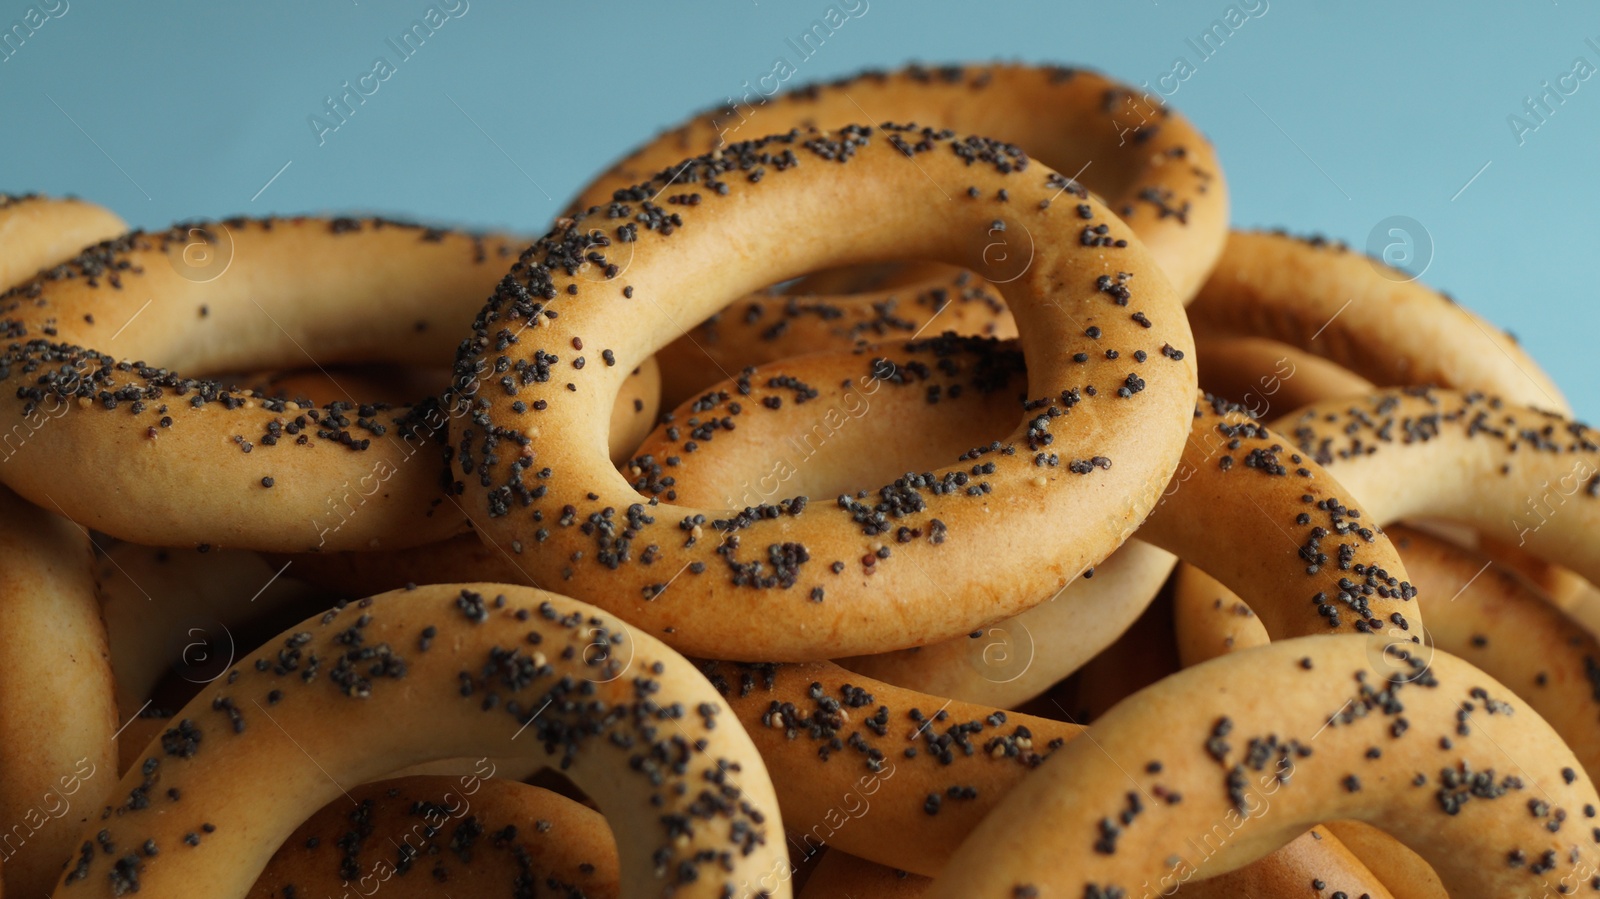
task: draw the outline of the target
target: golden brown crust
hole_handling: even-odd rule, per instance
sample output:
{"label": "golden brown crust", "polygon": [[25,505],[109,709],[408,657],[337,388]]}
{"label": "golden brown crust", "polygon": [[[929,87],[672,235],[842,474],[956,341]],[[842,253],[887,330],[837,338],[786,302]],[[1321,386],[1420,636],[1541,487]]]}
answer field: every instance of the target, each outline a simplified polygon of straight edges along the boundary
{"label": "golden brown crust", "polygon": [[1431,385],[1496,394],[1509,401],[1570,414],[1570,408],[1556,385],[1510,336],[1444,296],[1339,243],[1317,238],[1303,240],[1278,233],[1232,232],[1217,264],[1189,311],[1197,332],[1270,337],[1333,361],[1380,386]]}
{"label": "golden brown crust", "polygon": [[1345,820],[1328,822],[1323,826],[1341,841],[1381,882],[1395,899],[1450,899],[1438,875],[1428,863],[1403,843],[1381,830],[1363,822]]}
{"label": "golden brown crust", "polygon": [[[1576,759],[1545,722],[1496,681],[1459,659],[1438,652],[1403,676],[1373,677],[1368,639],[1339,635],[1288,639],[1205,662],[1155,684],[1094,722],[1091,739],[1071,741],[1032,773],[1027,790],[1013,790],[950,859],[932,897],[1013,897],[1019,887],[1034,886],[1042,896],[1125,896],[1194,868],[1205,874],[1236,869],[1272,851],[1320,820],[1353,818],[1378,825],[1424,855],[1454,896],[1488,899],[1589,880],[1599,862],[1586,811],[1600,802]],[[1217,852],[1196,861],[1183,848],[1217,827],[1227,836]]]}
{"label": "golden brown crust", "polygon": [[[669,130],[626,157],[585,188],[570,208],[574,211],[610,202],[615,192],[642,181],[684,157],[726,148],[734,142],[801,128],[832,130],[851,124],[910,123],[988,136],[1015,144],[1056,171],[1070,173],[1122,218],[1149,248],[1183,299],[1192,296],[1222,250],[1228,218],[1228,193],[1212,144],[1191,123],[1147,94],[1091,71],[1051,66],[992,64],[930,68],[915,65],[892,73],[870,72],[835,83],[805,86],[755,104],[741,103],[707,112]],[[1047,198],[1067,208],[1082,198],[1058,194]]]}
{"label": "golden brown crust", "polygon": [[1281,420],[1276,426],[1304,453],[1325,466],[1363,502],[1367,520],[1378,526],[1405,519],[1436,518],[1454,521],[1520,545],[1549,562],[1566,566],[1593,582],[1600,581],[1600,546],[1592,538],[1600,529],[1600,442],[1589,427],[1554,414],[1476,394],[1421,388],[1383,391],[1353,400],[1332,400],[1311,406]]}
{"label": "golden brown crust", "polygon": [[1422,615],[1411,601],[1415,591],[1391,542],[1358,502],[1365,494],[1342,483],[1307,453],[1296,452],[1288,436],[1265,427],[1226,403],[1208,397],[1195,410],[1189,445],[1162,503],[1139,530],[1143,538],[1202,568],[1252,601],[1268,632],[1279,638],[1342,631],[1364,634],[1387,633],[1402,641],[1415,640],[1407,634]]}
{"label": "golden brown crust", "polygon": [[[458,373],[514,368],[518,376],[454,398],[473,412],[452,427],[463,501],[480,534],[517,554],[534,580],[611,607],[687,652],[724,657],[790,660],[888,650],[954,636],[1037,603],[1112,550],[1149,507],[1177,460],[1194,385],[1192,363],[1161,355],[1139,370],[1105,357],[1074,364],[1073,351],[1134,344],[1190,352],[1182,308],[1151,258],[1113,217],[1088,200],[1094,225],[1058,207],[1039,208],[1063,176],[1024,163],[1016,148],[942,133],[856,128],[829,135],[787,134],[685,162],[585,219],[567,222],[531,248],[482,313],[458,357]],[[1037,232],[1031,265],[1005,287],[1039,400],[1000,449],[954,467],[887,485],[876,500],[774,505],[739,513],[655,503],[626,485],[598,453],[597,403],[610,405],[618,379],[603,366],[576,367],[577,357],[604,347],[626,368],[660,346],[672,321],[697,321],[751,288],[834,262],[931,257],[985,271],[984,249],[998,222],[1016,239]],[[631,251],[631,266],[611,284],[584,282],[566,272],[598,250],[597,224]],[[1037,460],[1050,454],[1113,460],[1089,476],[1054,469]],[[935,607],[916,600],[931,576],[964,600]],[[957,185],[984,185],[986,199],[946,200]],[[544,322],[510,347],[502,336],[530,321]],[[996,470],[961,489],[973,463]],[[749,249],[740,266],[727,265],[729,244]],[[1045,548],[1034,537],[1047,528],[1064,549]],[[1010,202],[992,199],[1003,185]]]}
{"label": "golden brown crust", "polygon": [[117,715],[105,631],[95,594],[88,533],[61,516],[32,506],[0,486],[0,828],[0,855],[12,895],[43,895],[52,884],[81,827],[94,820],[101,800],[115,788]]}
{"label": "golden brown crust", "polygon": [[[1597,706],[1590,671],[1600,670],[1600,649],[1591,635],[1537,594],[1517,575],[1500,567],[1490,571],[1489,559],[1415,529],[1396,526],[1388,528],[1419,591],[1418,599],[1427,616],[1429,645],[1460,656],[1507,685],[1562,736],[1591,776],[1596,772]],[[1179,642],[1187,665],[1224,653],[1265,643],[1267,635],[1241,600],[1193,567],[1181,566],[1176,597]],[[1427,865],[1386,834],[1367,831],[1348,821],[1334,829],[1353,838],[1352,850],[1404,899],[1443,896],[1436,877]]]}
{"label": "golden brown crust", "polygon": [[[1357,397],[1378,391],[1369,381],[1325,359],[1271,339],[1248,337],[1196,336],[1201,388],[1239,403],[1256,418],[1265,419],[1297,408],[1336,399]],[[1492,558],[1531,579],[1558,606],[1571,611],[1592,588],[1582,577],[1569,570],[1540,559],[1517,542],[1491,535],[1466,535],[1467,542],[1474,542]]]}
{"label": "golden brown crust", "polygon": [[1180,563],[1174,577],[1173,602],[1174,627],[1179,656],[1183,666],[1188,667],[1240,650],[1267,644],[1271,640],[1251,606],[1223,584],[1196,566]]}
{"label": "golden brown crust", "polygon": [[1514,572],[1492,563],[1487,557],[1415,529],[1396,526],[1389,530],[1425,598],[1423,606],[1440,610],[1426,619],[1432,644],[1475,665],[1504,683],[1543,717],[1565,739],[1591,776],[1600,776],[1600,701],[1595,680],[1600,679],[1600,642]]}
{"label": "golden brown crust", "polygon": [[0,287],[8,287],[23,280],[92,244],[115,237],[126,230],[126,226],[116,214],[100,206],[71,198],[58,199],[34,195],[14,195],[0,192],[0,246],[4,246],[4,253],[0,253]]}
{"label": "golden brown crust", "polygon": [[1173,894],[1188,899],[1236,899],[1240,897],[1360,896],[1372,899],[1393,899],[1392,895],[1361,860],[1324,828],[1314,827],[1273,852],[1243,867],[1213,878],[1185,882]]}
{"label": "golden brown crust", "polygon": [[[1417,588],[1418,603],[1425,615],[1427,644],[1469,661],[1510,688],[1566,740],[1591,776],[1600,773],[1600,701],[1594,681],[1600,677],[1600,643],[1577,622],[1549,602],[1516,573],[1493,564],[1489,558],[1413,528],[1396,525],[1388,529]],[[1267,643],[1268,635],[1245,601],[1203,573],[1187,565],[1180,567],[1174,601],[1180,652],[1186,666],[1196,664],[1221,655]]]}
{"label": "golden brown crust", "polygon": [[1170,553],[1133,538],[1100,564],[1044,602],[1027,611],[963,637],[890,653],[838,659],[845,669],[901,686],[995,708],[1014,709],[1044,693],[1126,632],[1161,589],[1177,560]]}
{"label": "golden brown crust", "polygon": [[[661,643],[581,603],[528,588],[459,583],[387,594],[338,608],[298,626],[236,664],[195,698],[118,786],[107,816],[88,825],[55,893],[58,897],[112,896],[143,889],[155,895],[243,896],[279,845],[304,819],[354,785],[428,759],[513,754],[558,764],[605,811],[616,832],[624,889],[630,895],[720,896],[756,894],[744,885],[787,864],[777,833],[777,804],[759,756],[720,698],[692,666]],[[259,789],[262,776],[272,776],[272,789]]]}
{"label": "golden brown crust", "polygon": [[[1026,371],[1013,344],[945,336],[929,340],[797,357],[745,372],[678,410],[647,440],[628,470],[643,489],[654,489],[667,500],[697,506],[750,504],[771,496],[839,496],[899,472],[926,470],[1002,434],[1009,400],[1026,402]],[[1405,640],[1415,614],[1403,566],[1389,540],[1363,517],[1354,495],[1278,435],[1226,403],[1202,397],[1191,414],[1191,433],[1161,502],[1137,531],[1142,540],[1210,570],[1254,602],[1276,636],[1296,636],[1344,629],[1360,633],[1391,632]],[[1124,629],[1144,606],[1119,609],[1114,627],[1086,628],[1075,625],[1103,613],[1063,604],[1058,609],[1036,606],[1027,614],[1056,624],[1062,639],[1047,646],[1046,661],[1015,694],[993,686],[1017,673],[985,664],[940,666],[941,661],[969,656],[974,641],[967,636],[925,658],[903,652],[868,672],[907,687],[1008,706],[1031,697],[1067,675]],[[1086,475],[1100,462],[1051,454],[1044,455],[1045,466]],[[1000,652],[1031,628],[1013,619],[1001,628]],[[870,395],[859,386],[857,375],[868,369],[895,372],[874,382]],[[1159,364],[1148,350],[1118,349],[1138,366]],[[795,384],[805,388],[798,404]]]}
{"label": "golden brown crust", "polygon": [[[286,372],[264,373],[240,382],[257,395],[299,401],[304,405],[322,406],[357,395],[368,402],[402,405],[425,396],[436,396],[445,390],[450,378],[449,370],[422,369],[400,366],[362,366],[331,371],[322,369],[298,369]],[[661,407],[662,371],[656,357],[650,357],[630,372],[612,409],[608,435],[608,445],[613,463],[620,465],[630,457],[655,425]],[[493,580],[498,578],[483,577],[464,579]]]}
{"label": "golden brown crust", "polygon": [[0,295],[1,425],[20,438],[0,473],[0,480],[30,500],[49,506],[49,484],[71,485],[55,497],[74,520],[133,542],[288,550],[395,547],[444,539],[464,529],[463,519],[440,490],[443,450],[435,436],[449,418],[429,404],[409,410],[364,404],[358,396],[319,410],[231,391],[208,376],[251,369],[348,362],[416,364],[418,359],[447,359],[458,341],[455,328],[490,290],[513,245],[505,240],[373,220],[241,220],[180,226],[158,233],[135,232],[88,248],[80,256]]}
{"label": "golden brown crust", "polygon": [[1201,390],[1239,405],[1256,419],[1269,420],[1315,402],[1370,393],[1376,388],[1371,382],[1335,363],[1281,342],[1267,338],[1196,335],[1196,346]]}
{"label": "golden brown crust", "polygon": [[[909,471],[927,471],[1006,435],[1026,395],[1025,373],[1014,343],[943,337],[788,359],[744,373],[667,415],[625,470],[639,488],[687,505],[742,507],[798,495],[820,497],[851,494]],[[1172,568],[1172,556],[1141,541],[1123,547],[1047,600],[1021,614],[955,638],[895,652],[850,657],[843,666],[906,688],[1001,708],[1013,708],[1044,691],[1114,640],[1141,612]],[[885,376],[859,380],[875,370]],[[969,473],[981,477],[982,464]]]}
{"label": "golden brown crust", "polygon": [[577,802],[541,788],[497,778],[495,766],[485,758],[476,769],[460,776],[413,776],[355,787],[301,824],[277,851],[249,893],[250,899],[340,896],[349,892],[405,899],[431,899],[447,894],[459,896],[515,896],[527,899],[618,899],[622,895],[616,848],[604,816]]}
{"label": "golden brown crust", "polygon": [[1568,612],[1574,612],[1595,589],[1586,579],[1568,569],[1545,562],[1516,541],[1481,535],[1477,535],[1477,548],[1503,566],[1520,574],[1531,581],[1546,598]]}
{"label": "golden brown crust", "polygon": [[797,864],[831,846],[885,865],[930,875],[938,871],[976,825],[1049,754],[1084,731],[1080,726],[908,690],[858,675],[829,662],[765,665],[707,662],[702,667],[760,750],[778,792],[791,858]]}
{"label": "golden brown crust", "polygon": [[786,284],[767,288],[783,294],[806,295],[843,294],[913,287],[930,279],[947,276],[954,277],[961,269],[936,263],[919,261],[915,262],[885,262],[826,268],[806,274]]}
{"label": "golden brown crust", "polygon": [[[1224,586],[1194,566],[1181,564],[1174,580],[1174,607],[1176,639],[1185,668],[1216,657],[1269,642],[1266,632],[1249,607]],[[1319,850],[1342,857],[1353,855],[1376,882],[1364,885],[1374,896],[1393,895],[1400,899],[1446,899],[1433,868],[1395,838],[1362,822],[1346,821],[1326,826],[1330,838],[1318,845]],[[1285,876],[1308,859],[1296,859],[1294,847],[1306,845],[1306,834],[1291,843],[1230,874],[1185,886],[1181,894],[1229,896],[1248,895],[1256,878]],[[1397,661],[1379,650],[1370,660],[1386,668]]]}

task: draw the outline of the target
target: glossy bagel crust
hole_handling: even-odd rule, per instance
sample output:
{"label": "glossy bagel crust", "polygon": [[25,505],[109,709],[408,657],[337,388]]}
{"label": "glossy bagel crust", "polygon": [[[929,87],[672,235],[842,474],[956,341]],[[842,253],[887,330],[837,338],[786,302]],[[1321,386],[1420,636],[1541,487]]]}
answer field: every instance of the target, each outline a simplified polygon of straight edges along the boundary
{"label": "glossy bagel crust", "polygon": [[[628,469],[639,490],[691,505],[746,504],[768,495],[844,495],[878,478],[969,455],[963,448],[987,445],[1028,397],[1022,355],[1009,343],[945,335],[931,340],[799,357],[747,371],[676,411],[643,445]],[[1381,530],[1367,523],[1352,494],[1280,436],[1229,404],[1202,397],[1190,414],[1191,430],[1180,461],[1159,505],[1138,530],[1139,539],[1208,569],[1253,601],[1272,632],[1280,638],[1344,630],[1405,636],[1419,620],[1400,558]],[[1107,610],[1053,601],[1026,612],[1046,632],[1059,628],[1064,640],[1039,646],[1037,672],[1018,671],[1016,694],[990,685],[1011,676],[993,665],[945,665],[975,644],[970,634],[951,641],[957,646],[923,654],[903,651],[866,672],[913,689],[1009,705],[1038,694],[1120,634],[1143,607],[1121,610],[1117,627],[1086,627],[1070,624],[1104,616]],[[1051,454],[1044,465],[1087,474],[1097,464]],[[1132,358],[1136,365],[1160,364],[1154,355],[1125,346],[1104,351]],[[1015,643],[1034,626],[1014,619],[1000,628]],[[948,602],[954,597],[933,585],[923,589]]]}
{"label": "glossy bagel crust", "polygon": [[[1070,742],[1032,773],[1027,790],[1013,790],[952,857],[930,895],[941,897],[1013,897],[1029,886],[1042,896],[1111,897],[1134,895],[1192,870],[1226,872],[1266,855],[1320,820],[1352,818],[1379,825],[1421,853],[1436,868],[1453,897],[1490,899],[1588,883],[1600,864],[1589,817],[1600,800],[1571,752],[1546,723],[1492,678],[1441,652],[1403,676],[1373,678],[1366,639],[1336,634],[1281,641],[1205,662],[1145,689],[1095,722],[1092,738]],[[1222,829],[1221,846],[1197,865],[1186,856],[1186,841],[1215,831]]]}
{"label": "glossy bagel crust", "polygon": [[[624,470],[640,492],[689,505],[741,507],[795,495],[867,497],[861,490],[907,472],[926,471],[1006,435],[1027,398],[1022,358],[1014,343],[946,335],[924,340],[813,354],[747,370],[667,415]],[[1114,640],[1137,617],[1163,583],[1174,562],[1170,554],[1141,541],[1131,541],[1029,611],[959,637],[895,652],[856,656],[843,661],[845,667],[913,690],[1010,709],[1044,691]],[[933,585],[932,595],[948,602],[952,596]],[[968,472],[981,478],[982,465]]]}
{"label": "glossy bagel crust", "polygon": [[[1511,570],[1492,564],[1488,558],[1413,528],[1393,524],[1386,529],[1402,556],[1427,623],[1426,644],[1465,659],[1506,685],[1564,739],[1592,778],[1599,772],[1596,753],[1600,746],[1600,695],[1595,694],[1594,679],[1600,670],[1600,646],[1593,636]],[[1183,564],[1176,578],[1173,594],[1179,652],[1186,666],[1269,641],[1267,633],[1246,603],[1200,570]],[[1436,874],[1420,859],[1385,833],[1363,833],[1355,822],[1341,822],[1333,828],[1340,837],[1360,837],[1351,848],[1403,899],[1444,896]],[[1392,665],[1387,653],[1374,659],[1380,669]]]}
{"label": "glossy bagel crust", "polygon": [[707,662],[701,667],[760,750],[778,793],[792,861],[797,865],[830,846],[888,866],[927,875],[936,874],[977,824],[1047,756],[1084,732],[1080,725],[940,697],[867,678],[828,662],[771,665]]}
{"label": "glossy bagel crust", "polygon": [[1395,899],[1449,899],[1438,875],[1426,861],[1411,849],[1384,831],[1361,821],[1344,820],[1328,822],[1323,826],[1364,864]]}
{"label": "glossy bagel crust", "polygon": [[515,896],[524,899],[617,899],[622,895],[616,847],[603,815],[577,802],[545,789],[499,778],[494,764],[483,759],[470,773],[457,776],[411,776],[362,785],[335,799],[301,825],[278,850],[249,893],[250,899],[319,898],[353,894],[409,899],[433,899],[447,894],[463,897]]}
{"label": "glossy bagel crust", "polygon": [[[798,128],[833,130],[852,124],[907,123],[983,135],[1017,145],[1046,165],[1072,177],[1099,196],[1147,245],[1181,298],[1191,298],[1223,249],[1228,218],[1228,193],[1211,143],[1185,118],[1130,87],[1092,71],[1054,66],[996,64],[930,67],[915,65],[892,72],[868,72],[833,83],[807,85],[755,104],[740,103],[706,112],[670,129],[621,160],[582,191],[570,208],[574,211],[609,203],[615,195],[687,156],[728,149],[734,142]],[[1081,188],[1066,196],[1046,196],[1067,207],[1083,199]]]}
{"label": "glossy bagel crust", "polygon": [[[1507,686],[1564,738],[1592,778],[1600,773],[1600,699],[1594,682],[1600,677],[1600,642],[1516,573],[1492,564],[1487,557],[1416,529],[1398,525],[1388,528],[1418,588],[1418,601],[1428,620],[1427,644],[1472,663]],[[1186,567],[1178,575],[1174,599],[1180,653],[1188,666],[1227,652],[1264,644],[1269,637],[1240,598],[1204,574]]]}
{"label": "glossy bagel crust", "polygon": [[[303,406],[325,406],[353,395],[378,403],[397,405],[413,402],[419,397],[439,395],[446,387],[450,376],[449,370],[417,369],[393,366],[369,366],[331,372],[325,369],[302,369],[264,374],[244,382],[257,396],[297,401]],[[662,392],[661,369],[656,357],[650,357],[630,372],[612,409],[608,445],[613,463],[622,464],[650,432],[659,416]]]}
{"label": "glossy bagel crust", "polygon": [[1269,633],[1279,638],[1345,631],[1363,634],[1387,633],[1403,641],[1421,614],[1412,600],[1416,593],[1393,546],[1376,522],[1355,505],[1366,494],[1348,487],[1307,454],[1295,452],[1291,439],[1256,422],[1239,408],[1208,396],[1195,407],[1189,445],[1163,501],[1141,528],[1142,537],[1211,573],[1246,597],[1260,597],[1258,612]]}
{"label": "glossy bagel crust", "polygon": [[1499,395],[1512,402],[1569,414],[1570,408],[1557,386],[1511,337],[1447,297],[1341,243],[1320,238],[1301,239],[1280,233],[1233,232],[1216,266],[1189,310],[1196,332],[1272,338],[1333,361],[1380,386],[1432,385]]}
{"label": "glossy bagel crust", "polygon": [[1432,588],[1424,604],[1443,609],[1427,619],[1431,643],[1475,665],[1508,686],[1563,736],[1592,778],[1600,775],[1600,697],[1595,688],[1600,674],[1600,641],[1515,573],[1492,563],[1487,557],[1416,529],[1398,526],[1389,529],[1405,561],[1418,570],[1417,581]]}
{"label": "glossy bagel crust", "polygon": [[1326,467],[1364,501],[1369,520],[1381,525],[1408,518],[1438,518],[1457,522],[1518,545],[1549,562],[1572,569],[1593,583],[1600,583],[1600,545],[1592,539],[1600,530],[1600,440],[1591,428],[1561,416],[1479,394],[1421,388],[1383,391],[1355,399],[1325,401],[1287,416],[1275,425],[1304,453]]}
{"label": "glossy bagel crust", "polygon": [[0,285],[10,286],[73,255],[86,246],[110,239],[124,232],[127,227],[116,214],[98,205],[71,198],[53,198],[32,194],[17,195],[0,192]]}
{"label": "glossy bagel crust", "polygon": [[1144,541],[1131,538],[1105,560],[1042,603],[1018,615],[984,627],[962,637],[889,653],[840,658],[841,666],[869,677],[937,695],[1012,710],[1035,698],[1078,669],[1127,630],[1158,593],[1176,564],[1175,556]]}
{"label": "glossy bagel crust", "polygon": [[43,895],[54,880],[82,825],[95,819],[101,801],[116,785],[116,731],[119,726],[105,632],[95,591],[88,534],[56,513],[36,508],[0,486],[0,688],[0,846],[4,877],[13,896]]}
{"label": "glossy bagel crust", "polygon": [[[1265,420],[1302,407],[1339,398],[1354,398],[1378,391],[1370,381],[1327,360],[1269,338],[1210,336],[1196,336],[1200,384],[1206,391],[1239,403],[1254,417]],[[1596,589],[1574,572],[1538,559],[1517,542],[1480,534],[1468,538],[1501,564],[1521,572],[1561,608],[1573,611]]]}
{"label": "glossy bagel crust", "polygon": [[252,395],[207,378],[215,374],[292,365],[447,360],[463,327],[513,251],[509,241],[369,219],[233,220],[127,234],[88,248],[80,255],[0,295],[0,426],[25,437],[0,471],[0,481],[47,509],[55,501],[79,523],[134,542],[287,550],[392,548],[442,539],[463,529],[463,518],[440,489],[443,455],[437,436],[447,419],[432,403],[409,410],[368,403],[353,395],[321,409]]}
{"label": "glossy bagel crust", "polygon": [[757,752],[718,696],[694,668],[665,646],[584,604],[528,588],[468,584],[435,586],[387,594],[340,607],[302,624],[241,661],[199,694],[121,782],[104,818],[88,825],[55,893],[58,897],[112,896],[142,889],[156,895],[244,896],[281,842],[309,815],[341,795],[343,784],[359,784],[415,763],[441,758],[516,755],[557,763],[605,811],[616,832],[624,897],[758,895],[738,885],[788,864],[777,834],[776,800]]}
{"label": "glossy bagel crust", "polygon": [[[453,440],[462,501],[481,535],[517,555],[536,582],[606,606],[686,652],[721,658],[792,660],[893,649],[956,635],[1036,604],[1111,551],[1152,505],[1180,453],[1195,382],[1183,310],[1154,262],[1116,217],[1090,202],[1091,222],[1058,207],[1040,207],[1063,177],[1031,163],[1014,147],[942,132],[852,127],[836,134],[787,133],[687,161],[580,219],[569,219],[525,253],[482,312],[457,358],[457,380],[481,388],[453,395]],[[1004,290],[1029,358],[1032,407],[999,448],[977,447],[962,465],[884,485],[875,499],[809,503],[799,498],[732,511],[661,504],[641,495],[597,451],[620,370],[583,361],[609,352],[623,371],[661,346],[674,321],[696,321],[760,285],[828,264],[931,257],[985,272],[982,244],[996,225],[1035,236],[1032,261]],[[583,261],[619,251],[629,252],[630,267],[609,284],[585,281],[572,274]],[[1108,345],[1174,349],[1140,369],[1100,353]],[[1046,464],[1051,455],[1109,460],[1083,475]],[[933,605],[920,599],[931,580],[942,582],[961,602]],[[1043,528],[1066,550],[1047,552],[1036,537]],[[980,199],[967,198],[958,185],[980,185]],[[740,265],[729,264],[729,247],[741,249]]]}
{"label": "glossy bagel crust", "polygon": [[[115,781],[117,711],[113,697],[107,638],[90,569],[91,541],[87,532],[53,510],[40,509],[0,485],[0,686],[0,823],[0,894],[9,882],[13,895],[42,895],[47,889],[79,828]],[[89,243],[120,233],[126,226],[109,210],[76,200],[0,193],[0,288],[56,263]],[[28,428],[0,428],[0,468],[9,463],[29,436]]]}

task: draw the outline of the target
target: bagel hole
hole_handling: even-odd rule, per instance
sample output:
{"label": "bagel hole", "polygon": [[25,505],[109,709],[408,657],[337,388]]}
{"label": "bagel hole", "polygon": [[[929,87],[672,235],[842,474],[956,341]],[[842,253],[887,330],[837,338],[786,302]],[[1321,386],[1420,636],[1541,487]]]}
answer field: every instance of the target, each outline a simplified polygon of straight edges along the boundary
{"label": "bagel hole", "polygon": [[1018,707],[1021,712],[1083,725],[1090,725],[1119,702],[1181,669],[1173,604],[1173,579],[1170,575],[1154,600],[1128,630],[1115,642],[1108,646],[1076,672],[1037,698]]}
{"label": "bagel hole", "polygon": [[[1027,382],[1020,366],[1005,379],[980,389],[972,386],[981,355],[954,354],[949,358],[962,366],[953,375],[942,372],[937,354],[886,351],[893,375],[874,378],[874,357],[870,352],[854,356],[843,367],[810,364],[804,359],[763,365],[758,381],[789,375],[803,382],[821,384],[824,378],[850,376],[851,386],[802,403],[785,400],[780,407],[785,415],[776,432],[735,432],[736,443],[697,470],[692,480],[678,479],[681,502],[735,510],[800,496],[828,501],[842,494],[871,494],[908,473],[921,474],[961,463],[963,455],[1009,437],[1022,418]],[[699,419],[691,405],[678,407],[674,421],[683,425]],[[912,422],[924,423],[922,404],[932,402],[935,427],[912,427]],[[757,419],[750,424],[763,427],[769,422]]]}

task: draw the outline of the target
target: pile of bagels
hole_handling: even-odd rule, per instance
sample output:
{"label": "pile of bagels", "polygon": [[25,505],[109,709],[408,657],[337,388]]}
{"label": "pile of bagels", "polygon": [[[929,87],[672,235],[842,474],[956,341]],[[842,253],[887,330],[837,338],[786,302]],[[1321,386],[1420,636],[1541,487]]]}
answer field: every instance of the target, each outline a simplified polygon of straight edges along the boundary
{"label": "pile of bagels", "polygon": [[875,72],[693,117],[598,175],[542,236],[477,233],[359,217],[235,218],[139,232],[87,200],[0,194],[0,893],[5,899],[451,897],[1145,899],[1158,896],[1404,899],[1593,895],[1600,882],[1600,434],[1575,421],[1559,388],[1508,334],[1405,273],[1324,237],[1229,230],[1228,187],[1213,147],[1188,120],[1136,90],[1088,70],[1006,63]]}

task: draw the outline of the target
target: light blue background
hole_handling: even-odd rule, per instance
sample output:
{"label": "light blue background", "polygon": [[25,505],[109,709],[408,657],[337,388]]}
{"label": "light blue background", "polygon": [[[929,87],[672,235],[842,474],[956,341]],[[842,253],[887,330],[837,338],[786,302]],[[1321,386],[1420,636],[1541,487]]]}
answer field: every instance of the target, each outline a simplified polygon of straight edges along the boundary
{"label": "light blue background", "polygon": [[[476,0],[404,62],[385,42],[430,7],[428,0],[321,0],[315,3],[112,3],[107,0],[0,0],[0,27],[22,20],[30,6],[61,10],[0,65],[0,189],[74,193],[107,204],[138,226],[219,215],[371,210],[446,222],[539,231],[588,176],[661,127],[734,94],[763,75],[829,4],[820,0],[523,4]],[[1197,69],[1169,100],[1214,137],[1229,177],[1236,224],[1319,231],[1363,247],[1376,223],[1395,214],[1423,223],[1436,247],[1425,279],[1517,333],[1589,420],[1600,418],[1597,359],[1600,191],[1600,77],[1589,79],[1520,146],[1506,119],[1583,56],[1600,67],[1600,9],[1593,0],[1421,3],[1253,0],[1240,8],[1266,5],[1204,62],[1188,43],[1230,7],[1223,0],[1005,3],[856,0],[870,5],[799,67],[790,85],[918,59],[933,62],[1011,58],[1092,66],[1134,83],[1154,81],[1184,55]],[[307,121],[343,83],[368,72],[381,54],[398,69],[322,147]]]}

